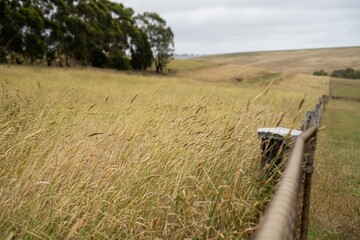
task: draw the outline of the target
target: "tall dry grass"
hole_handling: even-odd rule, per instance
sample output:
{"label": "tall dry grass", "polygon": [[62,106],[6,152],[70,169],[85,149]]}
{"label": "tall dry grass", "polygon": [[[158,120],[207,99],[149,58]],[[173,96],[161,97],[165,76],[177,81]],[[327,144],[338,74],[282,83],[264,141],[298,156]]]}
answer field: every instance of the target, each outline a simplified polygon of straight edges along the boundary
{"label": "tall dry grass", "polygon": [[[303,110],[298,108],[304,95],[304,91],[281,91],[256,87],[244,89],[232,86],[222,86],[185,79],[131,75],[109,71],[92,70],[13,67],[0,66],[2,90],[0,109],[0,172],[0,237],[5,238],[11,234],[20,238],[47,239],[92,239],[125,238],[133,239],[222,238],[228,239],[249,237],[270,195],[262,193],[266,190],[266,182],[259,182],[259,141],[255,129],[266,126],[283,125],[296,128],[302,120]],[[312,104],[312,95],[305,104]]]}

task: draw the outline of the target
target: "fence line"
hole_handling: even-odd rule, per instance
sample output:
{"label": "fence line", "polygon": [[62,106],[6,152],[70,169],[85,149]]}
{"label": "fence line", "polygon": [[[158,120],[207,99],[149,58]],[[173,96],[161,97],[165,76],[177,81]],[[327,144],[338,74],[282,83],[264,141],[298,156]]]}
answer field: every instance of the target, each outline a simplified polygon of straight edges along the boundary
{"label": "fence line", "polygon": [[[302,127],[303,133],[297,137],[291,151],[291,154],[279,183],[278,187],[272,200],[255,234],[255,240],[267,239],[271,240],[288,239],[295,239],[297,232],[297,221],[300,215],[301,222],[300,227],[300,239],[303,240],[307,239],[308,223],[308,219],[310,204],[311,180],[313,169],[313,162],[315,149],[317,138],[317,133],[320,123],[321,113],[327,101],[327,96],[323,95],[319,100],[319,104],[317,104],[315,110],[307,112],[307,117]],[[301,212],[299,215],[299,208]],[[304,193],[300,196],[301,192]],[[299,200],[302,197],[302,201]]]}

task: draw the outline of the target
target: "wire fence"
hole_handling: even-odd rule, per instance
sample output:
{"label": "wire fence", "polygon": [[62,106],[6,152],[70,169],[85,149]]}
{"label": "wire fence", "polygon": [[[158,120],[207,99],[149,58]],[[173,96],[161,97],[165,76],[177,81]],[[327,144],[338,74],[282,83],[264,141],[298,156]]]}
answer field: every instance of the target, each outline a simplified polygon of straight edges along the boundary
{"label": "wire fence", "polygon": [[317,132],[320,124],[321,114],[328,100],[328,96],[324,95],[319,98],[319,102],[316,106],[314,110],[307,112],[305,121],[302,126],[302,133],[296,137],[295,141],[291,149],[291,153],[279,182],[274,196],[268,208],[255,233],[255,239],[257,240],[268,239],[266,240],[291,239],[298,238],[302,240],[307,239],[309,211],[310,206],[311,181],[313,170],[314,155],[317,139]]}

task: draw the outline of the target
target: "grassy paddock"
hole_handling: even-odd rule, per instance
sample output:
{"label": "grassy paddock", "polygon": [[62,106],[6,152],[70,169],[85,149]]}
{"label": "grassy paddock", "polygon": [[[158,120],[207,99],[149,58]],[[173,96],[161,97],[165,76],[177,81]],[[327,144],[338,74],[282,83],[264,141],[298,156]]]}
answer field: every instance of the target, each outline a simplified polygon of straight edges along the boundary
{"label": "grassy paddock", "polygon": [[[0,106],[0,172],[0,238],[6,238],[11,232],[20,238],[53,239],[72,238],[85,239],[112,238],[183,238],[187,237],[204,238],[246,238],[251,233],[268,197],[261,194],[261,187],[267,184],[256,181],[259,163],[259,140],[256,134],[257,127],[283,125],[297,128],[303,118],[304,111],[313,107],[318,96],[323,93],[326,80],[304,80],[300,88],[296,86],[301,76],[292,76],[268,89],[263,85],[244,86],[224,85],[193,80],[189,77],[163,77],[132,75],[107,70],[0,66],[2,91]],[[314,93],[307,97],[302,109],[297,107],[309,89]]]}
{"label": "grassy paddock", "polygon": [[332,94],[332,96],[336,97],[349,98],[355,100],[360,101],[360,80],[345,79],[337,78],[331,78]]}
{"label": "grassy paddock", "polygon": [[167,69],[170,69],[170,71],[183,71],[196,69],[207,68],[215,66],[217,64],[208,61],[193,59],[174,59],[168,64]]}
{"label": "grassy paddock", "polygon": [[274,51],[239,53],[220,55],[208,56],[202,58],[215,63],[221,63],[234,64],[244,66],[262,68],[275,72],[283,72],[296,73],[311,74],[314,72],[322,69],[328,72],[337,69],[342,69],[350,66],[356,69],[360,68],[360,47],[349,47],[345,48],[314,49],[312,49],[281,51]]}
{"label": "grassy paddock", "polygon": [[313,187],[311,211],[311,220],[310,239],[360,239],[360,152],[360,103],[355,101],[331,100],[324,115],[323,124],[327,127],[319,133],[318,150],[316,154],[316,171],[313,179],[314,183]]}

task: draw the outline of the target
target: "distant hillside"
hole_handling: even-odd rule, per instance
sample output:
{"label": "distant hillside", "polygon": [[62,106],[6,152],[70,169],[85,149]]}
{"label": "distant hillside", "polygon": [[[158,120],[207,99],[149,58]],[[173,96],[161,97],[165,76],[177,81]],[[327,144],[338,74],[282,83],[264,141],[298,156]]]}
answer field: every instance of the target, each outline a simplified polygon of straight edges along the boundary
{"label": "distant hillside", "polygon": [[182,54],[178,54],[176,53],[172,56],[176,59],[188,59],[197,57],[201,57],[203,55],[195,54],[187,54],[189,53]]}
{"label": "distant hillside", "polygon": [[230,64],[261,68],[274,72],[302,73],[311,74],[317,70],[323,69],[326,71],[331,71],[335,69],[350,67],[357,69],[360,69],[360,47],[348,47],[346,48],[309,49],[303,50],[273,51],[240,53],[208,56],[199,58],[199,59],[215,63]]}

